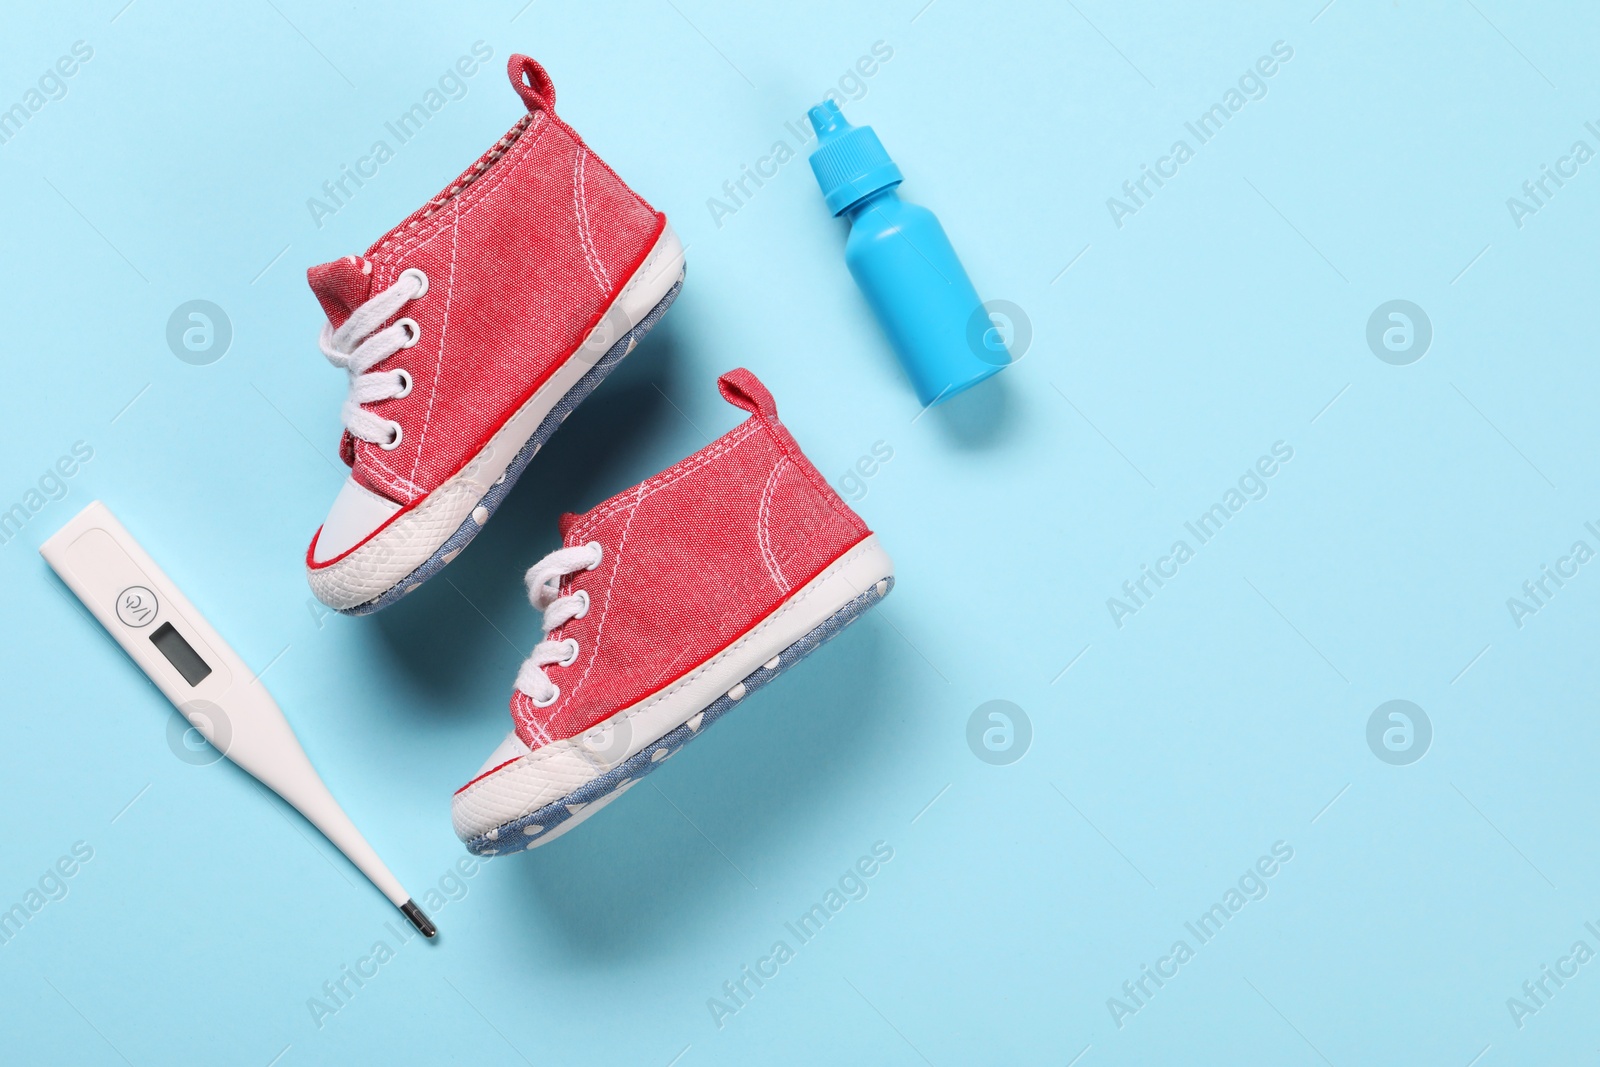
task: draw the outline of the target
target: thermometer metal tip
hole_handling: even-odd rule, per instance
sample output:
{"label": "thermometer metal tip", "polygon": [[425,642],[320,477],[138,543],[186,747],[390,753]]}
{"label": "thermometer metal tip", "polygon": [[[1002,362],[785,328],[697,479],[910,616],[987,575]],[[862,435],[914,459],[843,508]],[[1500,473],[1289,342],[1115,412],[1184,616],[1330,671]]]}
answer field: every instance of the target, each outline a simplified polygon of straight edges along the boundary
{"label": "thermometer metal tip", "polygon": [[422,910],[413,900],[408,900],[400,906],[401,912],[422,935],[427,938],[432,938],[436,936],[437,930],[434,924]]}

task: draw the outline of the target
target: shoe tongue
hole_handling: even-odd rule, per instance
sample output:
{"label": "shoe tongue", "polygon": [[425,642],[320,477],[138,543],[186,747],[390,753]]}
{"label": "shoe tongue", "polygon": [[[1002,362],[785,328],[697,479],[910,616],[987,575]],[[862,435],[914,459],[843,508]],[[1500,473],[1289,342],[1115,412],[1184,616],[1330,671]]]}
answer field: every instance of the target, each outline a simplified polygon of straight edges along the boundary
{"label": "shoe tongue", "polygon": [[312,290],[325,312],[334,329],[338,329],[370,295],[372,278],[372,262],[363,257],[347,256],[338,260],[310,268],[307,273],[308,281]]}

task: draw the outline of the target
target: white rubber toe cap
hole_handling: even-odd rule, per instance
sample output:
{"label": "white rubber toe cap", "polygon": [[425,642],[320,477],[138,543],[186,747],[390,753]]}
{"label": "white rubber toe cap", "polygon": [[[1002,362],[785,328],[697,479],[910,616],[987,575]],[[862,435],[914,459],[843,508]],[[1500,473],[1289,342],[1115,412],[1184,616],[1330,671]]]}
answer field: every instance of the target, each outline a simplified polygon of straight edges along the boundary
{"label": "white rubber toe cap", "polygon": [[494,750],[471,781],[456,793],[452,800],[452,820],[457,834],[463,842],[528,813],[529,789],[505,788],[507,783],[491,773],[530,754],[531,750],[513,729]]}
{"label": "white rubber toe cap", "polygon": [[317,538],[312,560],[320,564],[339,556],[360,544],[386,523],[401,509],[401,505],[360,485],[352,478],[346,479]]}

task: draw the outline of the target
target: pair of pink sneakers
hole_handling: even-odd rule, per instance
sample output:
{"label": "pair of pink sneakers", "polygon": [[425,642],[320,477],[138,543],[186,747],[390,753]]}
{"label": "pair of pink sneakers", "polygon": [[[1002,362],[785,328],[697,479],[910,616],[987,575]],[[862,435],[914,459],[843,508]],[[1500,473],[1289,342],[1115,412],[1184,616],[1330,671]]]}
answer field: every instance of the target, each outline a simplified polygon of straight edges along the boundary
{"label": "pair of pink sneakers", "polygon": [[[352,471],[307,551],[308,580],[319,599],[343,613],[366,614],[395,602],[448,564],[486,523],[544,441],[654,325],[682,289],[683,248],[665,218],[625,185],[554,112],[555,91],[542,66],[519,54],[508,71],[528,111],[474,166],[367,250],[307,272],[327,316],[320,347],[350,378],[340,453]],[[517,676],[510,707],[514,728],[452,803],[455,829],[471,851],[487,855],[533,847],[560,835],[617,796],[734,705],[885,596],[894,581],[892,563],[870,530],[830,488],[780,422],[771,395],[751,373],[740,368],[718,380],[723,397],[751,414],[737,429],[648,481],[560,524],[563,546],[529,570],[526,583],[546,633]]]}

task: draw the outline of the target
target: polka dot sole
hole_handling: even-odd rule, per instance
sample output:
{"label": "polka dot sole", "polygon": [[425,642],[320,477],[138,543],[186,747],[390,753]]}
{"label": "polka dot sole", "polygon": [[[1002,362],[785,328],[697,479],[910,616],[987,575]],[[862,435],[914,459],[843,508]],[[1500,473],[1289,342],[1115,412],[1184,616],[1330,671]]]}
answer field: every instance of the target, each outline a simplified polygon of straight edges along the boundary
{"label": "polka dot sole", "polygon": [[894,585],[890,576],[876,583],[734,686],[730,690],[624,762],[555,801],[521,817],[508,821],[466,841],[466,848],[476,854],[490,856],[531,849],[560,836],[614,800],[700,735],[723,715],[811,653],[879,602]]}

